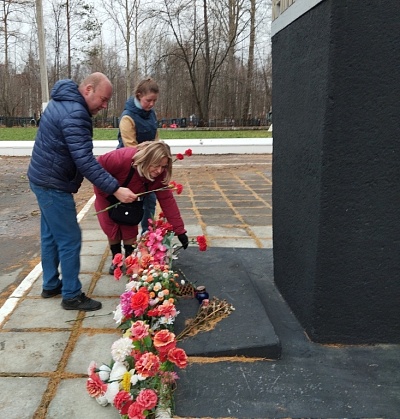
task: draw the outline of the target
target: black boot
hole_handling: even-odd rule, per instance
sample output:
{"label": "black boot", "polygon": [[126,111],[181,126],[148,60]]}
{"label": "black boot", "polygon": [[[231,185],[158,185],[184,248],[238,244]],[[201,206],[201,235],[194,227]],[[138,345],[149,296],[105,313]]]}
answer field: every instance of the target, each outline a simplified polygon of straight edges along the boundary
{"label": "black boot", "polygon": [[134,247],[133,245],[124,245],[125,257],[125,258],[129,256],[133,253]]}

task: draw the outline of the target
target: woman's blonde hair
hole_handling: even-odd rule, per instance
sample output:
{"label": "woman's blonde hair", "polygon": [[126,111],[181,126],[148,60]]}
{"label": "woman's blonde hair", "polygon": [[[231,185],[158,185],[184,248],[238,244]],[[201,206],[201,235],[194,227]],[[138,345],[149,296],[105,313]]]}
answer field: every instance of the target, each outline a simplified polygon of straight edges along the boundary
{"label": "woman's blonde hair", "polygon": [[150,173],[150,166],[157,166],[161,164],[161,160],[166,157],[168,159],[167,166],[164,171],[164,178],[162,182],[163,184],[168,185],[171,179],[172,173],[172,154],[169,145],[162,141],[149,141],[138,144],[137,151],[133,158],[133,162],[140,174],[150,180],[152,180]]}

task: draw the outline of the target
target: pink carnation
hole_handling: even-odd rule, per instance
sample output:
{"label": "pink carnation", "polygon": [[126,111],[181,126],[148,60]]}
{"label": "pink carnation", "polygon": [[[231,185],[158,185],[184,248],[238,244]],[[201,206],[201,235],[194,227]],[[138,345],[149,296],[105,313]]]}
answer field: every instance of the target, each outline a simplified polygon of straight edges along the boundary
{"label": "pink carnation", "polygon": [[165,300],[162,305],[161,304],[158,308],[158,312],[160,316],[163,316],[167,318],[172,318],[176,317],[177,313],[177,312],[176,308],[174,304],[167,300]]}
{"label": "pink carnation", "polygon": [[187,356],[184,350],[180,348],[175,347],[168,352],[168,360],[173,363],[180,368],[185,368],[187,365]]}
{"label": "pink carnation", "polygon": [[142,321],[137,321],[132,325],[131,330],[132,338],[135,340],[139,340],[143,339],[149,335],[149,325]]}
{"label": "pink carnation", "polygon": [[141,391],[140,392],[138,396],[137,395],[136,402],[140,405],[141,405],[143,409],[147,409],[149,410],[154,408],[157,404],[158,399],[157,395],[155,391],[151,389],[145,389]]}
{"label": "pink carnation", "polygon": [[143,409],[141,405],[136,402],[135,402],[131,404],[127,412],[128,416],[129,419],[145,419],[145,415],[143,413]]}
{"label": "pink carnation", "polygon": [[135,368],[138,373],[144,377],[150,377],[154,376],[159,372],[160,362],[159,357],[154,354],[150,352],[146,352],[140,356],[136,361]]}
{"label": "pink carnation", "polygon": [[101,380],[97,374],[93,373],[92,373],[88,379],[86,383],[86,387],[88,392],[90,396],[95,398],[96,397],[103,396],[107,390],[107,384],[106,384]]}

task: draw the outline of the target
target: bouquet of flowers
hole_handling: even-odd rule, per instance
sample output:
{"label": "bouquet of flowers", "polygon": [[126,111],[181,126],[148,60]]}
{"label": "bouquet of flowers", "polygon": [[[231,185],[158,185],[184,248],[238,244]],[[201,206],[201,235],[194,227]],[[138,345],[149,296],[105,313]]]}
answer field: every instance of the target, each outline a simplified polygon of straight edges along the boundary
{"label": "bouquet of flowers", "polygon": [[[149,229],[141,238],[135,251],[125,259],[119,253],[112,262],[118,265],[114,272],[115,279],[119,280],[125,272],[128,280],[124,293],[120,297],[120,302],[114,312],[114,320],[123,334],[111,347],[112,362],[108,365],[91,363],[88,370],[87,390],[90,396],[94,398],[102,405],[113,404],[123,419],[139,419],[161,417],[170,419],[173,402],[173,393],[178,377],[174,368],[185,368],[188,362],[186,352],[177,346],[177,340],[173,330],[173,325],[178,312],[175,305],[179,294],[179,289],[187,280],[179,280],[179,275],[172,270],[171,265],[177,247],[172,240],[174,236],[171,225],[166,220],[161,212],[158,219],[149,223]],[[206,250],[207,244],[203,235],[196,238],[200,250]]]}

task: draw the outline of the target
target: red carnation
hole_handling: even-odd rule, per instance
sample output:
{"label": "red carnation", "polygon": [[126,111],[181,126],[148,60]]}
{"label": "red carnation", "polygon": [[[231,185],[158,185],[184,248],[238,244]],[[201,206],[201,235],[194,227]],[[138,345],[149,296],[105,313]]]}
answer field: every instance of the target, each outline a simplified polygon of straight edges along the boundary
{"label": "red carnation", "polygon": [[184,153],[185,155],[189,157],[192,156],[192,150],[191,149],[187,149]]}
{"label": "red carnation", "polygon": [[179,160],[183,160],[184,159],[184,155],[180,153],[179,152],[176,156],[177,159]]}
{"label": "red carnation", "polygon": [[142,292],[140,291],[138,292],[132,296],[131,303],[131,308],[134,310],[135,316],[139,316],[143,315],[149,304],[149,296],[146,292]]}
{"label": "red carnation", "polygon": [[180,368],[185,368],[187,365],[187,356],[184,350],[180,348],[175,347],[168,352],[168,360],[173,363]]}
{"label": "red carnation", "polygon": [[114,276],[115,280],[120,280],[120,279],[123,275],[123,273],[120,267],[118,266],[117,266],[114,271]]}
{"label": "red carnation", "polygon": [[207,248],[207,244],[205,236],[197,236],[197,238],[196,239],[199,246],[199,250],[201,251],[205,251]]}
{"label": "red carnation", "polygon": [[128,402],[132,402],[132,397],[130,393],[123,390],[122,390],[118,392],[114,399],[114,401],[113,403],[117,410],[120,411],[121,411],[126,404],[129,403],[128,406],[129,408],[130,403]]}
{"label": "red carnation", "polygon": [[176,184],[175,188],[177,192],[178,195],[182,193],[183,189],[183,185],[181,184]]}

